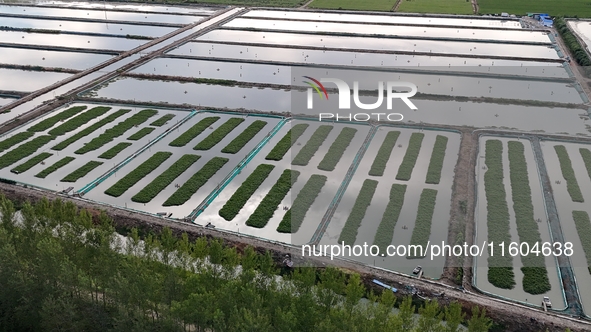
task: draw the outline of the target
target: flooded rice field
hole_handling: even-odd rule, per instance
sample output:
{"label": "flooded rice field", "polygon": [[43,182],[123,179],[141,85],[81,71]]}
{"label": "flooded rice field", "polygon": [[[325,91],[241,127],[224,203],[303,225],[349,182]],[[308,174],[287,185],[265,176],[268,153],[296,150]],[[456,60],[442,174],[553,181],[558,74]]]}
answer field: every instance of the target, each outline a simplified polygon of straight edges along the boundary
{"label": "flooded rice field", "polygon": [[591,47],[591,21],[589,20],[567,20],[568,24],[570,27],[583,41],[586,44],[587,48]]}
{"label": "flooded rice field", "polygon": [[65,73],[51,72],[29,71],[0,68],[0,77],[3,77],[0,81],[0,90],[14,91],[31,92],[52,84],[71,76],[71,74]]}
{"label": "flooded rice field", "polygon": [[0,63],[4,64],[36,66],[47,67],[83,70],[104,62],[112,58],[113,55],[76,52],[54,51],[18,48],[0,47]]}
{"label": "flooded rice field", "polygon": [[84,49],[98,49],[122,51],[130,50],[150,41],[142,40],[123,38],[94,36],[70,35],[60,34],[36,33],[31,33],[15,31],[0,31],[0,40],[5,43],[12,43],[22,45],[47,46],[57,46]]}

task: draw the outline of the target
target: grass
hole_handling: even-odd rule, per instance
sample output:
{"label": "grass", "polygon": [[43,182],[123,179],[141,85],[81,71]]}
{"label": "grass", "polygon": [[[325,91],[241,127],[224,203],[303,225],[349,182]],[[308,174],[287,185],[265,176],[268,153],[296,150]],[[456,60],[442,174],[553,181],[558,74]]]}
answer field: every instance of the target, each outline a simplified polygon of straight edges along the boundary
{"label": "grass", "polygon": [[274,168],[276,166],[265,164],[261,164],[254,170],[234,193],[232,196],[220,210],[219,215],[226,220],[229,221],[233,220],[249,199],[265,180]]}
{"label": "grass", "polygon": [[185,154],[166,170],[157,177],[145,187],[132,197],[132,201],[140,203],[148,203],[191,166],[202,157],[195,155]]}
{"label": "grass", "polygon": [[339,245],[344,242],[347,245],[354,245],[358,232],[358,230],[375,193],[378,182],[374,180],[366,179],[361,188],[350,213],[340,234],[338,241]]}
{"label": "grass", "polygon": [[264,159],[269,160],[273,160],[277,161],[282,160],[285,155],[297,140],[305,131],[309,125],[301,123],[293,126],[286,134],[275,146]]}
{"label": "grass", "polygon": [[50,174],[54,172],[58,169],[66,165],[75,159],[76,158],[70,157],[69,156],[61,159],[52,165],[46,168],[39,173],[34,176],[40,178],[44,178],[46,177]]}
{"label": "grass", "polygon": [[259,120],[256,120],[250,125],[224,148],[223,148],[221,152],[226,153],[234,154],[238,152],[257,134],[267,125],[267,122]]}
{"label": "grass", "polygon": [[220,119],[220,117],[207,117],[198,122],[170,143],[169,145],[175,147],[182,147],[184,146],[200,134],[214,123]]}
{"label": "grass", "polygon": [[60,151],[67,147],[71,144],[84,137],[90,134],[109,123],[112,122],[121,116],[131,111],[132,110],[126,109],[121,109],[92,125],[79,132],[65,140],[61,142],[52,148],[53,150]]}
{"label": "grass", "polygon": [[25,162],[25,163],[19,165],[10,171],[17,173],[22,173],[28,170],[43,161],[53,155],[51,153],[43,152]]}
{"label": "grass", "polygon": [[555,145],[554,148],[558,157],[563,177],[565,178],[567,185],[567,190],[571,198],[575,202],[584,202],[584,199],[577,181],[571,162],[570,158],[566,149],[563,145]]}
{"label": "grass", "polygon": [[275,7],[298,7],[305,4],[305,0],[188,0],[187,3],[197,3],[214,4],[231,5],[252,6]]}
{"label": "grass", "polygon": [[583,160],[589,177],[591,178],[591,151],[588,151],[590,150],[584,148],[580,148],[579,151]]}
{"label": "grass", "polygon": [[[426,248],[428,242],[431,234],[432,219],[436,202],[437,190],[431,189],[423,189],[419,200],[418,211],[410,242],[411,245],[417,245],[422,247],[420,248]],[[415,251],[413,256],[409,251],[407,258],[418,258],[425,257],[416,254],[422,254],[427,251],[422,249],[423,253]]]}
{"label": "grass", "polygon": [[294,201],[291,207],[284,216],[277,229],[278,232],[283,233],[296,233],[302,224],[306,214],[320,193],[326,182],[327,177],[323,175],[313,174],[300,191]]}
{"label": "grass", "polygon": [[86,109],[86,106],[76,106],[65,110],[34,125],[29,128],[28,127],[28,131],[35,132],[39,132],[44,131],[52,127],[57,123],[64,120],[69,118]]}
{"label": "grass", "polygon": [[155,128],[151,127],[146,127],[141,129],[126,139],[135,141],[139,140],[149,134],[155,130]]}
{"label": "grass", "polygon": [[377,230],[374,240],[374,245],[377,245],[381,254],[386,254],[387,247],[391,244],[395,227],[397,222],[404,202],[404,198],[407,187],[406,185],[397,184],[393,184],[390,191],[389,197],[389,201]]}
{"label": "grass", "polygon": [[397,12],[416,13],[428,13],[451,14],[457,14],[468,15],[473,14],[473,9],[470,1],[462,0],[402,0]]}
{"label": "grass", "polygon": [[95,107],[71,119],[55,128],[50,130],[48,134],[57,136],[66,134],[66,133],[74,130],[96,118],[104,114],[109,111],[112,107],[104,107]]}
{"label": "grass", "polygon": [[215,157],[210,160],[197,172],[190,178],[172,195],[164,202],[163,206],[176,206],[181,205],[188,201],[191,197],[194,194],[212,177],[227,163],[229,159],[220,157]]}
{"label": "grass", "polygon": [[105,159],[111,159],[117,155],[119,153],[128,147],[132,145],[132,143],[125,142],[121,142],[116,145],[110,149],[98,156],[98,158]]}
{"label": "grass", "polygon": [[173,114],[166,114],[150,124],[151,126],[155,126],[160,127],[164,125],[170,120],[176,116]]}
{"label": "grass", "polygon": [[2,169],[13,164],[18,161],[27,157],[31,155],[44,145],[55,138],[55,136],[47,135],[36,137],[29,141],[24,143],[12,150],[6,153],[0,157],[0,169]]}
{"label": "grass", "polygon": [[73,172],[69,174],[60,181],[63,182],[75,182],[82,177],[83,177],[93,170],[99,166],[103,164],[103,162],[94,161],[90,161],[84,165]]}
{"label": "grass", "polygon": [[505,12],[518,15],[524,15],[529,12],[536,13],[547,13],[553,16],[587,17],[591,17],[591,5],[587,2],[583,2],[580,0],[564,0],[560,1],[544,0],[522,0],[518,1],[508,0],[479,0],[478,2],[480,14],[491,14]]}
{"label": "grass", "polygon": [[231,118],[215,130],[208,136],[200,142],[194,147],[194,150],[208,150],[215,146],[233,130],[244,121],[246,121],[242,118]]}
{"label": "grass", "polygon": [[322,125],[317,128],[308,141],[292,161],[292,165],[306,166],[315,154],[326,139],[333,128],[333,126],[327,125]]}
{"label": "grass", "polygon": [[413,133],[410,138],[409,145],[407,149],[404,157],[397,174],[395,179],[399,180],[408,181],[411,177],[411,175],[417,160],[419,152],[421,148],[423,137],[424,139],[424,134],[420,133]]}
{"label": "grass", "polygon": [[84,154],[88,152],[96,150],[120,136],[135,126],[140,125],[146,121],[151,117],[157,114],[158,112],[154,110],[142,110],[127,119],[108,129],[102,134],[96,137],[86,144],[81,148],[75,151],[74,153],[79,154]]}
{"label": "grass", "polygon": [[270,190],[247,220],[246,225],[251,227],[262,228],[266,226],[268,222],[273,216],[279,205],[290,190],[292,186],[297,180],[300,174],[298,171],[287,169],[282,174]]}
{"label": "grass", "polygon": [[445,156],[448,139],[446,136],[437,135],[435,143],[433,149],[430,161],[426,178],[426,183],[431,184],[439,184],[441,176],[441,173]]}
{"label": "grass", "polygon": [[393,149],[400,134],[400,131],[390,131],[386,136],[382,144],[379,149],[368,174],[372,176],[382,176],[384,172]]}
{"label": "grass", "polygon": [[157,152],[136,168],[126,175],[105,191],[105,194],[115,197],[119,197],[126,191],[135,184],[149,174],[169,158],[173,154],[170,152]]}
{"label": "grass", "polygon": [[584,211],[572,211],[573,220],[574,220],[578,235],[581,241],[582,246],[586,257],[588,266],[591,266],[591,222],[588,214]]}
{"label": "grass", "polygon": [[333,171],[338,163],[342,157],[345,151],[354,137],[357,131],[356,129],[345,127],[339,134],[318,166],[318,169],[328,171]]}
{"label": "grass", "polygon": [[[502,142],[498,140],[487,140],[485,148],[485,162],[487,169],[484,178],[485,193],[487,202],[487,216],[488,238],[489,243],[499,243],[504,242],[507,244],[511,242],[508,204],[507,206],[506,195],[503,179],[502,151],[503,147]],[[489,251],[488,264],[488,281],[494,286],[505,289],[513,289],[515,285],[515,278],[513,270],[513,259],[509,256],[495,255],[491,256]],[[505,245],[505,252],[508,252],[508,245]],[[502,248],[494,248],[498,251]]]}
{"label": "grass", "polygon": [[307,7],[310,8],[333,9],[358,10],[388,11],[391,11],[396,4],[396,0],[369,0],[365,1],[351,0],[315,0]]}
{"label": "grass", "polygon": [[28,139],[34,135],[34,132],[31,132],[28,131],[24,132],[20,132],[14,135],[13,136],[2,141],[0,141],[0,153],[8,149],[13,147],[18,144]]}

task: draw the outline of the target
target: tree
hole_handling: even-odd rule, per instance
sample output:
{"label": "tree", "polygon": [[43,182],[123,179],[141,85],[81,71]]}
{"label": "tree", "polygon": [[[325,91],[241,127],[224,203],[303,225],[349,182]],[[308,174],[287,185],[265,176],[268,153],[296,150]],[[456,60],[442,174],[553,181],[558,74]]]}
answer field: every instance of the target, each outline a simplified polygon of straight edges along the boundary
{"label": "tree", "polygon": [[486,308],[481,310],[476,306],[472,308],[472,316],[468,322],[467,326],[469,332],[488,332],[492,325],[492,320],[486,316]]}

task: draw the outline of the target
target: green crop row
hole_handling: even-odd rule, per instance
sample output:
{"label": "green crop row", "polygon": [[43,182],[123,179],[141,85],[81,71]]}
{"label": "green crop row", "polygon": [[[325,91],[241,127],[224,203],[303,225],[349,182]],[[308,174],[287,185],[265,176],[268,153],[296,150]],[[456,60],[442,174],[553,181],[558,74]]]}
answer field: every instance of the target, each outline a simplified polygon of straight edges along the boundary
{"label": "green crop row", "polygon": [[257,228],[262,228],[266,226],[268,222],[273,216],[279,205],[290,190],[292,186],[297,180],[300,174],[298,171],[287,169],[282,174],[255,210],[246,221],[246,225]]}
{"label": "green crop row", "polygon": [[[497,140],[487,140],[485,150],[485,162],[487,170],[484,176],[484,184],[487,203],[487,216],[488,238],[489,243],[511,243],[509,213],[503,179],[503,173],[502,156],[503,146],[501,141]],[[515,285],[515,278],[513,270],[513,261],[510,256],[492,255],[492,257],[489,252],[488,263],[488,281],[494,286],[505,289],[512,289]]]}
{"label": "green crop row", "polygon": [[404,198],[407,187],[407,185],[393,184],[389,194],[389,201],[377,230],[374,241],[374,245],[378,246],[381,254],[385,254],[387,247],[391,244],[395,227],[399,217],[404,202]]}
{"label": "green crop row", "polygon": [[113,127],[108,129],[102,134],[96,137],[86,144],[81,148],[75,151],[74,153],[79,154],[84,154],[88,152],[93,151],[100,148],[106,144],[112,141],[116,138],[122,135],[130,129],[145,122],[151,117],[157,114],[158,112],[154,110],[142,110],[123,121],[119,123]]}
{"label": "green crop row", "polygon": [[339,245],[343,242],[347,245],[354,245],[358,232],[358,230],[374,195],[378,182],[374,180],[366,179],[361,188],[351,211],[340,234],[338,241]]}
{"label": "green crop row", "polygon": [[265,159],[278,161],[281,160],[297,140],[305,131],[309,125],[301,123],[293,126],[268,154]]}
{"label": "green crop row", "polygon": [[297,165],[306,166],[326,139],[333,128],[333,126],[323,125],[318,127],[312,135],[309,140],[295,157],[292,161],[292,165]]}
{"label": "green crop row", "polygon": [[227,163],[229,159],[220,157],[215,157],[210,160],[196,173],[190,178],[172,195],[164,202],[163,206],[176,206],[181,205],[188,201],[191,197],[194,194],[212,177]]}
{"label": "green crop row", "polygon": [[182,147],[184,146],[200,134],[214,123],[220,119],[220,117],[208,117],[203,119],[194,125],[174,140],[168,145],[178,147]]}
{"label": "green crop row", "polygon": [[70,157],[69,156],[61,159],[52,165],[46,168],[36,175],[34,176],[40,178],[44,178],[58,169],[66,165],[75,159],[76,158]]}
{"label": "green crop row", "polygon": [[6,153],[0,157],[0,169],[2,169],[13,164],[18,161],[31,155],[44,145],[55,138],[55,136],[47,135],[39,136],[29,141],[24,143],[16,148]]}
{"label": "green crop row", "polygon": [[75,106],[61,112],[38,123],[28,128],[28,131],[35,132],[39,132],[44,131],[52,127],[57,123],[71,117],[87,108],[86,106]]}
{"label": "green crop row", "polygon": [[186,154],[180,158],[172,165],[136,194],[132,197],[132,201],[142,203],[148,203],[177,178],[198,160],[201,156]]}
{"label": "green crop row", "polygon": [[123,150],[132,145],[132,143],[125,142],[121,142],[116,145],[110,149],[106,151],[99,156],[99,158],[106,159],[111,159],[114,157]]}
{"label": "green crop row", "polygon": [[71,144],[84,137],[92,133],[107,124],[114,121],[121,116],[131,111],[132,110],[126,109],[121,109],[116,112],[112,114],[92,125],[84,129],[53,147],[52,148],[53,150],[60,151],[67,147]]}
{"label": "green crop row", "polygon": [[16,134],[11,137],[4,140],[0,142],[0,153],[8,149],[13,147],[18,144],[26,140],[34,135],[34,132],[30,132],[26,131],[28,132],[20,132]]}
{"label": "green crop row", "polygon": [[150,124],[151,126],[155,126],[160,127],[164,125],[170,120],[176,116],[173,114],[166,114]]}
{"label": "green crop row", "polygon": [[587,261],[588,266],[591,266],[591,222],[588,214],[584,211],[572,211],[573,220],[574,220],[578,235],[580,239]]}
{"label": "green crop row", "polygon": [[75,182],[82,177],[83,177],[93,170],[99,166],[103,164],[103,162],[94,161],[90,161],[84,165],[73,172],[69,174],[60,181],[63,182]]}
{"label": "green crop row", "polygon": [[579,150],[582,158],[584,162],[587,172],[590,178],[591,178],[591,151],[588,151],[590,150],[584,148],[580,148]]}
{"label": "green crop row", "polygon": [[[537,223],[534,219],[534,212],[531,195],[526,158],[524,154],[524,147],[521,142],[513,141],[508,142],[508,152],[513,205],[519,239],[521,243],[528,243],[531,249],[537,243],[542,242]],[[523,290],[533,295],[545,293],[551,289],[543,255],[538,256],[533,254],[524,256],[520,256],[523,264],[522,271],[524,275],[523,280]]]}
{"label": "green crop row", "polygon": [[306,214],[320,193],[326,182],[327,176],[314,174],[310,178],[298,194],[291,207],[284,216],[277,229],[278,232],[283,233],[296,233],[302,224]]}
{"label": "green crop row", "polygon": [[146,127],[141,129],[126,139],[135,141],[139,140],[149,134],[155,130],[155,128],[151,127]]}
{"label": "green crop row", "polygon": [[570,158],[566,149],[563,145],[555,145],[554,148],[558,156],[562,173],[567,183],[567,190],[571,198],[575,202],[584,202],[584,199],[578,184],[571,162]]}
{"label": "green crop row", "polygon": [[400,134],[400,131],[390,131],[386,136],[382,144],[379,149],[368,174],[372,176],[382,176],[384,172],[391,155],[393,149]]}
{"label": "green crop row", "polygon": [[17,173],[22,173],[28,170],[39,163],[53,155],[51,153],[43,152],[25,162],[25,163],[19,165],[10,171]]}
{"label": "green crop row", "polygon": [[109,111],[112,107],[104,107],[95,107],[71,119],[55,128],[50,130],[47,134],[59,136],[74,130]]}
{"label": "green crop row", "polygon": [[240,134],[225,147],[221,152],[226,153],[234,154],[238,152],[258,133],[266,126],[267,122],[259,120],[256,120]]}
{"label": "green crop row", "polygon": [[169,158],[173,154],[170,152],[157,152],[136,168],[126,175],[105,191],[105,194],[115,197],[119,197],[126,191],[135,184],[149,174]]}
{"label": "green crop row", "polygon": [[274,168],[276,166],[265,164],[260,164],[248,177],[234,193],[232,196],[220,210],[219,215],[228,221],[232,221],[246,203],[268,176]]}
{"label": "green crop row", "polygon": [[422,133],[412,133],[409,144],[404,157],[397,174],[395,179],[399,180],[408,181],[410,178],[420,151],[424,134]]}
{"label": "green crop row", "polygon": [[242,118],[231,118],[215,130],[208,136],[200,142],[194,147],[194,150],[208,150],[217,144],[227,135],[239,125],[246,120]]}
{"label": "green crop row", "polygon": [[339,134],[318,166],[318,169],[328,171],[333,171],[338,163],[342,157],[345,151],[354,137],[357,131],[356,129],[345,127]]}
{"label": "green crop row", "polygon": [[439,184],[441,176],[441,173],[445,156],[448,139],[446,136],[437,135],[435,143],[433,149],[430,161],[426,178],[426,183],[431,184]]}
{"label": "green crop row", "polygon": [[[437,190],[431,189],[423,189],[419,202],[417,215],[410,243],[412,245],[418,245],[425,249],[428,243],[431,233],[432,220],[436,202]],[[424,252],[416,251],[412,254],[409,252],[407,258],[420,258]]]}

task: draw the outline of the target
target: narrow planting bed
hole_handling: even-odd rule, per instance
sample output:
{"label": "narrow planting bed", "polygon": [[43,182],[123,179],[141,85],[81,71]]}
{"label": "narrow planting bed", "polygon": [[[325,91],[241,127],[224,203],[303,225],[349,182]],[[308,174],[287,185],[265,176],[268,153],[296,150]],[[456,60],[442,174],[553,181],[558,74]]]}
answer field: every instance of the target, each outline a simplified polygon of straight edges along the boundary
{"label": "narrow planting bed", "polygon": [[375,193],[378,182],[374,180],[366,179],[361,188],[355,202],[338,239],[339,244],[343,242],[347,245],[354,245],[358,232],[358,230]]}
{"label": "narrow planting bed", "polygon": [[583,148],[580,148],[579,151],[583,160],[589,177],[591,178],[591,151],[587,149]]}
{"label": "narrow planting bed", "polygon": [[399,180],[408,181],[411,177],[412,172],[415,166],[422,143],[425,134],[419,133],[412,133],[409,144],[404,157],[397,174],[395,179]]}
{"label": "narrow planting bed", "polygon": [[59,122],[67,119],[73,116],[86,109],[86,106],[76,106],[65,110],[34,125],[29,128],[28,127],[28,131],[35,132],[41,132],[46,130],[52,127]]}
{"label": "narrow planting bed", "polygon": [[257,134],[267,125],[267,122],[259,120],[256,120],[240,134],[225,147],[222,151],[224,153],[234,154],[238,152]]}
{"label": "narrow planting bed", "polygon": [[117,155],[119,153],[128,147],[132,145],[132,143],[124,142],[122,142],[117,144],[110,149],[99,155],[99,158],[106,159],[111,159]]}
{"label": "narrow planting bed", "polygon": [[341,159],[345,151],[354,137],[357,131],[357,129],[346,127],[345,126],[339,134],[318,166],[318,169],[328,171],[333,171],[338,163]]}
{"label": "narrow planting bed", "polygon": [[61,159],[48,167],[39,173],[34,176],[40,178],[44,178],[46,177],[50,174],[54,172],[58,169],[66,165],[75,159],[75,158],[67,156]]}
{"label": "narrow planting bed", "polygon": [[55,136],[47,135],[36,137],[29,141],[22,144],[16,148],[6,153],[0,157],[0,170],[15,163],[33,154],[40,148],[55,138]]}
{"label": "narrow planting bed", "polygon": [[441,176],[441,173],[445,156],[448,139],[446,136],[437,135],[435,143],[433,148],[426,178],[426,183],[431,184],[439,184]]}
{"label": "narrow planting bed", "polygon": [[210,127],[214,123],[220,119],[220,117],[207,117],[198,122],[170,143],[169,145],[175,147],[183,147],[200,134],[206,129]]}
{"label": "narrow planting bed", "polygon": [[156,129],[152,127],[146,127],[141,129],[126,139],[129,139],[127,140],[137,141],[153,132]]}
{"label": "narrow planting bed", "polygon": [[96,161],[90,161],[84,165],[68,175],[61,180],[63,182],[75,182],[82,177],[86,175],[93,170],[104,163]]}
{"label": "narrow planting bed", "polygon": [[268,222],[273,216],[282,201],[290,190],[292,186],[297,180],[300,174],[298,171],[288,169],[283,171],[283,173],[247,220],[245,225],[257,228],[262,228],[266,226]]}
{"label": "narrow planting bed", "polygon": [[48,134],[57,136],[66,134],[66,133],[74,130],[96,118],[103,115],[111,109],[111,107],[107,107],[99,106],[100,107],[95,107],[71,119],[55,128],[51,129]]}
{"label": "narrow planting bed", "polygon": [[570,158],[566,149],[563,145],[555,145],[554,148],[558,156],[562,173],[567,183],[567,190],[571,198],[575,202],[584,202],[584,199],[577,181],[574,170],[573,170]]}
{"label": "narrow planting bed", "polygon": [[150,173],[168,159],[172,154],[171,152],[156,152],[155,154],[136,168],[126,175],[105,191],[105,194],[115,197],[119,197],[120,196],[131,187]]}
{"label": "narrow planting bed", "polygon": [[208,136],[194,147],[194,150],[208,150],[216,145],[232,131],[245,120],[241,118],[231,118],[215,130]]}
{"label": "narrow planting bed", "polygon": [[287,211],[279,225],[277,231],[281,233],[296,233],[302,224],[306,214],[320,193],[326,182],[327,177],[323,175],[313,174],[298,194],[296,198],[293,202],[292,207]]}
{"label": "narrow planting bed", "polygon": [[400,134],[400,131],[391,131],[387,133],[382,144],[379,149],[368,174],[371,176],[382,176],[384,172],[394,147]]}
{"label": "narrow planting bed", "polygon": [[310,125],[301,123],[293,126],[268,154],[264,159],[278,161],[282,160],[284,156],[289,150],[297,140],[305,131]]}
{"label": "narrow planting bed", "polygon": [[426,247],[430,237],[431,233],[432,220],[437,196],[437,190],[431,189],[423,189],[419,202],[417,215],[415,223],[410,242],[410,244],[420,246],[423,248],[423,253],[417,250],[414,252],[409,252],[407,258],[423,258],[426,251]]}
{"label": "narrow planting bed", "polygon": [[164,125],[170,120],[174,118],[176,116],[173,114],[167,114],[163,116],[150,124],[150,126],[155,126],[160,127]]}
{"label": "narrow planting bed", "polygon": [[327,125],[322,125],[317,128],[308,141],[300,151],[293,159],[292,164],[295,165],[306,166],[315,154],[331,132],[334,127]]}
{"label": "narrow planting bed", "polygon": [[28,170],[43,161],[53,155],[51,153],[43,152],[30,159],[24,163],[19,165],[11,170],[13,172],[19,174],[17,173],[22,173]]}
{"label": "narrow planting bed", "polygon": [[572,211],[573,220],[574,220],[578,235],[581,241],[582,246],[584,250],[588,266],[588,270],[591,272],[591,254],[591,222],[588,213],[584,211]]}
{"label": "narrow planting bed", "polygon": [[274,168],[276,166],[265,164],[261,164],[254,170],[235,192],[232,196],[220,210],[219,215],[226,220],[229,221],[233,220],[246,203],[268,176]]}
{"label": "narrow planting bed", "polygon": [[28,139],[34,135],[36,133],[32,132],[27,132],[20,132],[14,135],[13,136],[2,141],[0,141],[0,153],[15,146],[16,145]]}
{"label": "narrow planting bed", "polygon": [[404,198],[407,187],[406,185],[397,184],[393,184],[390,191],[389,197],[389,201],[377,230],[374,240],[374,245],[378,246],[380,253],[385,255],[387,247],[391,244],[395,227],[399,217],[404,202]]}

